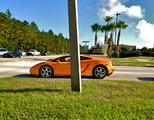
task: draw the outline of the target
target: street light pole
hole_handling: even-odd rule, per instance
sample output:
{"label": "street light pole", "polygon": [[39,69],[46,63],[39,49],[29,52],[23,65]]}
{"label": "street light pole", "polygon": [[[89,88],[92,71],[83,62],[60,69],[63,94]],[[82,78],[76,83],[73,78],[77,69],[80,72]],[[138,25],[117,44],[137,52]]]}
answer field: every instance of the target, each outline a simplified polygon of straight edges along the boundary
{"label": "street light pole", "polygon": [[86,44],[84,45],[85,55],[86,53],[86,47],[87,43],[91,42],[89,41],[84,41],[82,42]]}
{"label": "street light pole", "polygon": [[[118,13],[116,15],[116,25],[118,21],[118,16],[122,14]],[[116,46],[116,42],[117,38],[116,40],[117,36],[117,30],[115,30],[115,44]]]}
{"label": "street light pole", "polygon": [[[117,30],[115,28],[115,41],[113,46],[114,48],[114,56],[116,56],[116,50],[117,38]],[[116,15],[116,26],[118,21],[118,16],[122,14],[118,13]]]}
{"label": "street light pole", "polygon": [[72,91],[82,92],[81,79],[80,61],[80,53],[79,38],[78,21],[78,15],[77,4],[77,0],[68,0],[68,5],[69,21],[69,33],[70,43],[70,47],[71,63],[71,85]]}

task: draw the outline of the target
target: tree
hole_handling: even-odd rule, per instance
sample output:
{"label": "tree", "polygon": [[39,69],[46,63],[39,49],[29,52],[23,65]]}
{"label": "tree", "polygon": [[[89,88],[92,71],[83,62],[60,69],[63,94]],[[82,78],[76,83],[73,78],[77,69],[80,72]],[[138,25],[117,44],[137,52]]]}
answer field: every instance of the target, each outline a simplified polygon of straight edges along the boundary
{"label": "tree", "polygon": [[6,17],[7,16],[10,20],[12,15],[9,9],[7,9],[5,13]]}
{"label": "tree", "polygon": [[126,46],[121,46],[120,48],[121,52],[129,52],[131,50]]}
{"label": "tree", "polygon": [[105,35],[104,44],[108,44],[108,32],[110,31],[109,24],[105,25],[104,24],[101,28],[101,32],[104,32],[105,30]]}
{"label": "tree", "polygon": [[96,24],[91,25],[92,31],[95,32],[95,46],[97,46],[97,40],[98,38],[97,33],[101,30],[101,26],[99,24],[95,23]]}
{"label": "tree", "polygon": [[39,31],[37,24],[33,21],[34,22],[31,22],[30,26],[32,29],[32,30],[37,32],[38,31]]}
{"label": "tree", "polygon": [[31,49],[36,49],[40,51],[49,50],[53,53],[57,53],[59,54],[63,52],[68,53],[69,51],[69,39],[65,38],[61,32],[59,35],[55,35],[53,31],[51,30],[50,30],[47,32],[43,31],[41,33],[39,29],[38,28],[38,27],[34,21],[31,23],[25,20],[24,21],[18,20],[14,18],[11,18],[11,14],[9,10],[6,10],[9,12],[4,13],[0,12],[0,46],[1,48],[5,48],[9,50],[19,50],[28,51]]}
{"label": "tree", "polygon": [[113,17],[108,16],[107,15],[104,19],[107,24],[111,24],[109,23],[112,21]]}
{"label": "tree", "polygon": [[148,48],[147,47],[143,47],[142,50],[143,51],[148,51]]}
{"label": "tree", "polygon": [[113,57],[112,56],[112,50],[113,36],[113,32],[116,28],[116,24],[113,22],[114,23],[107,24],[107,26],[110,31],[110,37],[108,41],[108,48],[107,53],[109,58]]}
{"label": "tree", "polygon": [[25,20],[24,19],[23,23],[25,26],[29,26],[29,22]]}
{"label": "tree", "polygon": [[116,57],[119,58],[119,47],[121,34],[121,30],[127,28],[128,27],[127,23],[126,25],[124,21],[119,21],[116,25],[116,27],[119,29],[118,34],[117,38],[118,36],[117,40],[116,51]]}
{"label": "tree", "polygon": [[50,35],[54,35],[54,33],[50,28],[48,32]]}
{"label": "tree", "polygon": [[[102,29],[103,31],[101,32],[105,31],[105,33],[104,44],[107,44],[108,42],[108,32],[110,31],[108,27],[109,26],[103,26]],[[104,19],[107,24],[108,25],[109,25],[113,18],[114,17],[106,16]]]}

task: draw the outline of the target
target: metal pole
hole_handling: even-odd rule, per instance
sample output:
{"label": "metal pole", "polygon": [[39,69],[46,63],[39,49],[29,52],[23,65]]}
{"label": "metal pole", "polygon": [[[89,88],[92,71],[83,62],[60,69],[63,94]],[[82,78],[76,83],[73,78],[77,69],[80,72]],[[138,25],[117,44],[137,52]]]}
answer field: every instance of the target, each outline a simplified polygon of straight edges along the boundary
{"label": "metal pole", "polygon": [[91,42],[89,41],[84,41],[82,42],[86,44],[84,45],[85,55],[86,53],[86,47],[87,43]]}
{"label": "metal pole", "polygon": [[[114,48],[114,52],[116,58],[116,50],[117,38],[117,30],[115,30],[115,39]],[[118,16],[122,14],[118,13],[116,15],[116,26],[118,21]]]}
{"label": "metal pole", "polygon": [[[118,13],[116,15],[116,25],[118,21],[118,16],[122,14]],[[115,30],[115,44],[116,46],[116,42],[117,38],[116,40],[117,36],[117,30]]]}
{"label": "metal pole", "polygon": [[68,4],[69,20],[69,31],[70,43],[70,47],[71,63],[71,85],[72,91],[82,92],[81,78],[80,61],[80,52],[79,39],[78,22],[78,15],[77,4],[77,0],[68,0]]}

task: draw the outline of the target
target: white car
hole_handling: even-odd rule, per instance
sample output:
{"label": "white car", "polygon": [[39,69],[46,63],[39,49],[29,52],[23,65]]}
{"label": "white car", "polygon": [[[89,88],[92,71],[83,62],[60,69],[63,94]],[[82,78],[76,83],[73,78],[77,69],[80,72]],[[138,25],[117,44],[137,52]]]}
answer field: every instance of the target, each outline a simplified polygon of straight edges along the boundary
{"label": "white car", "polygon": [[41,55],[39,54],[41,53],[36,50],[32,50],[28,52],[27,55],[33,55],[31,56]]}
{"label": "white car", "polygon": [[22,56],[26,56],[26,52],[19,50],[21,52]]}
{"label": "white car", "polygon": [[22,56],[26,56],[26,52],[22,51]]}
{"label": "white car", "polygon": [[2,55],[3,56],[6,52],[7,54],[8,50],[4,48],[0,48],[0,55]]}

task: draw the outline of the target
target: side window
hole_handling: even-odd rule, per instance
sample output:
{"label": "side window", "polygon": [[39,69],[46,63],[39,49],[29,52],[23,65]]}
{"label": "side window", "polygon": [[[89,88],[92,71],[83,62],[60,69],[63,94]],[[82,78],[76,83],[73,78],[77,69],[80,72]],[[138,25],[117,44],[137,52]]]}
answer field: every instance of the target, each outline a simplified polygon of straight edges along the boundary
{"label": "side window", "polygon": [[65,62],[70,62],[70,56],[65,56],[67,57],[63,57],[53,60],[51,61],[53,62],[58,62],[56,61]]}
{"label": "side window", "polygon": [[65,58],[66,62],[70,62],[71,59],[69,55],[68,57]]}
{"label": "side window", "polygon": [[65,58],[63,57],[58,60],[61,62],[65,62]]}
{"label": "side window", "polygon": [[1,53],[2,52],[8,51],[5,49],[0,49]]}
{"label": "side window", "polygon": [[56,62],[61,60],[59,59],[54,59],[56,60],[52,60],[52,62]]}
{"label": "side window", "polygon": [[64,57],[60,59],[60,62],[70,62],[70,56],[66,56],[68,57]]}
{"label": "side window", "polygon": [[87,60],[92,58],[80,56],[80,60]]}

